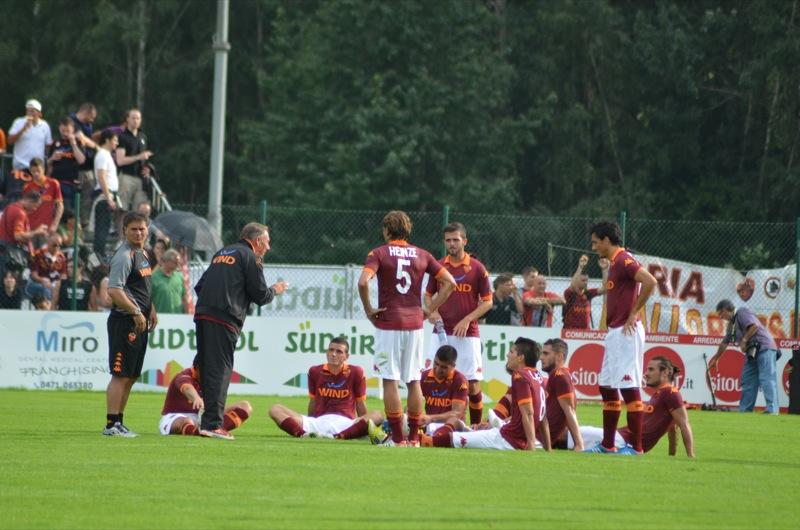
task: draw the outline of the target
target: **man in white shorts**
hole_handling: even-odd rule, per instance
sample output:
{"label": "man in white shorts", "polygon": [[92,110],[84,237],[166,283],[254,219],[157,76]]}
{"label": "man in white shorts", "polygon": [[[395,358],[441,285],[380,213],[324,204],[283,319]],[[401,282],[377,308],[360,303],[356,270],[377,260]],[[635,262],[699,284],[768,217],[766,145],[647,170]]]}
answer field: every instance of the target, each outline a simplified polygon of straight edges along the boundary
{"label": "man in white shorts", "polygon": [[506,369],[513,375],[510,389],[511,399],[511,421],[499,428],[489,427],[487,423],[480,424],[483,429],[469,432],[456,432],[452,419],[431,436],[422,436],[423,447],[449,447],[470,449],[521,450],[536,450],[536,433],[540,435],[544,449],[550,451],[550,438],[548,424],[545,420],[545,394],[541,376],[535,367],[541,355],[540,346],[532,340],[520,337],[516,341],[507,357]]}
{"label": "man in white shorts", "polygon": [[[163,435],[188,435],[199,436],[199,416],[204,408],[204,401],[201,394],[198,368],[193,366],[178,373],[169,384],[158,431]],[[225,429],[229,431],[238,428],[252,413],[252,408],[249,402],[241,401],[225,407],[223,420]]]}
{"label": "man in white shorts", "polygon": [[[456,286],[455,280],[427,251],[409,244],[412,222],[403,211],[390,211],[383,219],[382,223],[385,245],[372,250],[368,255],[358,283],[359,294],[367,317],[376,328],[375,337],[374,371],[383,381],[385,413],[392,433],[391,446],[418,446],[424,400],[419,382],[424,363],[423,348],[423,319],[437,310],[448,297]],[[422,284],[425,272],[440,284],[439,296],[426,307],[422,307]],[[406,383],[408,394],[407,402],[409,433],[407,442],[404,436],[402,426],[403,407],[398,385],[401,380]],[[370,282],[373,276],[377,277],[378,307],[373,307],[370,298]]]}
{"label": "man in white shorts", "polygon": [[[457,284],[453,294],[440,306],[439,310],[431,313],[429,321],[434,324],[439,318],[443,322],[448,344],[454,347],[458,353],[456,369],[465,375],[469,381],[469,424],[481,423],[483,407],[481,385],[483,379],[481,342],[479,332],[478,321],[493,305],[493,295],[488,273],[483,265],[465,251],[467,240],[466,229],[461,223],[455,222],[447,225],[444,229],[444,240],[448,255],[438,262],[453,276]],[[435,329],[431,337],[426,369],[430,367],[437,350],[441,345]],[[439,284],[430,278],[425,293],[425,303],[429,306],[436,295]]]}
{"label": "man in white shorts", "polygon": [[630,444],[636,454],[643,454],[642,437],[643,405],[640,392],[643,367],[645,332],[638,315],[644,307],[656,284],[655,278],[632,257],[621,245],[621,229],[617,223],[609,221],[600,221],[591,228],[592,249],[601,257],[609,260],[608,274],[606,286],[607,298],[607,331],[604,354],[599,380],[600,391],[603,402],[603,424],[604,434],[602,442],[585,451],[599,453],[617,453],[614,441],[622,407],[620,392],[626,405]]}
{"label": "man in white shorts", "polygon": [[281,429],[294,437],[303,438],[324,438],[355,439],[367,436],[372,427],[382,424],[383,418],[379,411],[367,412],[366,401],[366,381],[363,369],[358,366],[350,366],[346,362],[349,358],[349,342],[341,337],[332,339],[326,352],[327,363],[310,367],[308,374],[309,403],[307,415],[303,415],[280,404],[273,405],[269,411],[270,416]]}

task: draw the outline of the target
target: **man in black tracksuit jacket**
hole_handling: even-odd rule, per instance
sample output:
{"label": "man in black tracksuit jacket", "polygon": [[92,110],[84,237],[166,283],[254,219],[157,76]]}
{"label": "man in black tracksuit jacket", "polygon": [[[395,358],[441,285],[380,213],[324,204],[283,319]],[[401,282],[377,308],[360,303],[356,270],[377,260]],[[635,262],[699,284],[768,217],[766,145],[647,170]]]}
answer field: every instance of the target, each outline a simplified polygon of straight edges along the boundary
{"label": "man in black tracksuit jacket", "polygon": [[198,351],[193,364],[198,368],[205,409],[201,419],[200,432],[202,436],[230,439],[234,438],[223,428],[223,416],[233,365],[234,350],[250,304],[265,305],[288,288],[288,282],[279,282],[267,288],[262,266],[262,256],[270,249],[268,227],[257,223],[249,223],[243,229],[239,241],[222,249],[215,254],[210,265],[196,285],[195,290],[198,296],[195,313],[196,337]]}

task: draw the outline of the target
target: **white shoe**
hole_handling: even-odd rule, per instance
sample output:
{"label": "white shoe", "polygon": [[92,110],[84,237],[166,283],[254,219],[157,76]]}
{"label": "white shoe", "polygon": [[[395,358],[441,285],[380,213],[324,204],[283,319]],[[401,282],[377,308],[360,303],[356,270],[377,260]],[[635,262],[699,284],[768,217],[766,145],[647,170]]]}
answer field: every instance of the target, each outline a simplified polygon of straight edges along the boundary
{"label": "white shoe", "polygon": [[457,431],[465,432],[471,432],[472,428],[469,426],[463,421],[459,419],[458,421],[457,419]]}

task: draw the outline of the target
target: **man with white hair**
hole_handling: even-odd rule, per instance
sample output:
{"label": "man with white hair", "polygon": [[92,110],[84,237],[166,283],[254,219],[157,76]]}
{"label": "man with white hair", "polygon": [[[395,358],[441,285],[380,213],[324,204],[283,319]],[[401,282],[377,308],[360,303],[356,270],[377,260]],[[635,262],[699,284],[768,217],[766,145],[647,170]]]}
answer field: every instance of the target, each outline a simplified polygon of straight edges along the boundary
{"label": "man with white hair", "polygon": [[42,105],[37,99],[29,99],[26,103],[26,115],[15,119],[11,126],[7,140],[7,144],[14,147],[13,169],[22,170],[28,170],[31,159],[36,158],[44,160],[46,156],[46,149],[53,143],[51,130],[49,124],[42,119]]}

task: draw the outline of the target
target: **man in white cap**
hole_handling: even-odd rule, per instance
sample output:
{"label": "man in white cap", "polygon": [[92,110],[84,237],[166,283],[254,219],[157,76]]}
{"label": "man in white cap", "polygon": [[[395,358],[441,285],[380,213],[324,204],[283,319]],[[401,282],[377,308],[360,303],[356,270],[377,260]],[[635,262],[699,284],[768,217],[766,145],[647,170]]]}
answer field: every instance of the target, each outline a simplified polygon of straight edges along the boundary
{"label": "man in white cap", "polygon": [[47,122],[42,119],[42,105],[37,99],[29,99],[26,103],[26,116],[15,119],[9,131],[7,142],[9,146],[14,146],[13,168],[19,170],[28,170],[30,162],[33,158],[46,159],[46,149],[53,141],[50,127]]}

